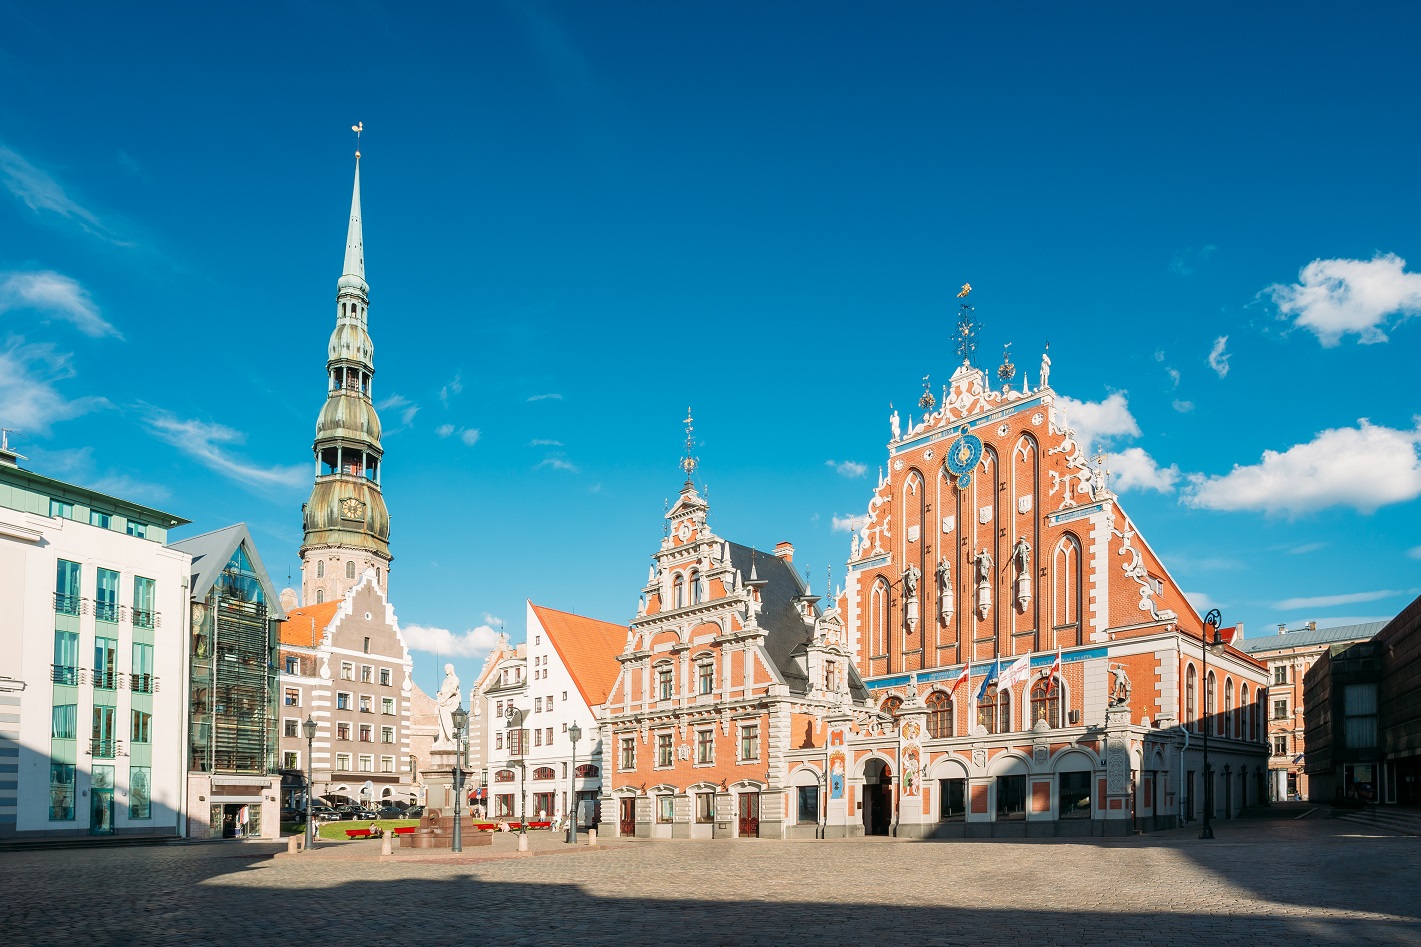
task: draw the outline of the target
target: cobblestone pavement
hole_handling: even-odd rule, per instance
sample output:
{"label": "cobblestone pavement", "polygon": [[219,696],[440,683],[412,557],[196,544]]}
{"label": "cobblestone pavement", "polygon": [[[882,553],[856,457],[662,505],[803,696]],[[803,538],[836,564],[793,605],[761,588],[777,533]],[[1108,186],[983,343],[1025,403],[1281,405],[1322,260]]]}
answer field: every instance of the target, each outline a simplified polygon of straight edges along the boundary
{"label": "cobblestone pavement", "polygon": [[[228,842],[137,848],[0,853],[0,942],[9,945],[381,945],[630,945],[855,944],[896,945],[965,944],[1421,944],[1421,841],[1330,820],[1221,822],[1216,841],[1199,841],[1192,831],[1116,840],[913,842],[876,839],[817,841],[628,842],[554,855],[550,837],[537,840],[536,856],[451,864],[268,857],[285,846]],[[512,838],[499,838],[494,853],[511,848]]]}

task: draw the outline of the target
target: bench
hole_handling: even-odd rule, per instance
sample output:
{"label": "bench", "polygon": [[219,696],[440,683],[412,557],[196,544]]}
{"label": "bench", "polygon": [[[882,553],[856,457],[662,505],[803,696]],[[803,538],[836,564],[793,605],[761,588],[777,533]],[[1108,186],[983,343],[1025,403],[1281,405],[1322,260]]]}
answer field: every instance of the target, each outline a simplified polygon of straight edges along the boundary
{"label": "bench", "polygon": [[368,828],[362,828],[360,829],[346,829],[345,834],[349,839],[372,838],[372,831]]}
{"label": "bench", "polygon": [[402,826],[398,827],[395,827],[391,830],[392,834],[396,836],[413,835],[417,827],[415,826]]}

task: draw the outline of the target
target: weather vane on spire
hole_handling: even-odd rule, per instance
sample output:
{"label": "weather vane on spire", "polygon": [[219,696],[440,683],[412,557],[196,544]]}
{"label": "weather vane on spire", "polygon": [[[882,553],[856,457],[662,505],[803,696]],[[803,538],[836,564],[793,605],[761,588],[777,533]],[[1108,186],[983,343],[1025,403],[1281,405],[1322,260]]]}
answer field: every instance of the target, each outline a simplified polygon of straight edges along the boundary
{"label": "weather vane on spire", "polygon": [[698,460],[692,455],[694,446],[692,410],[688,407],[687,417],[684,422],[686,426],[686,440],[685,444],[686,454],[681,464],[687,475],[687,485],[691,485],[693,473],[698,464]]}
{"label": "weather vane on spire", "polygon": [[1002,382],[1004,392],[1008,390],[1012,381],[1016,374],[1016,368],[1010,359],[1010,351],[1011,343],[1009,342],[1004,345],[1003,361],[997,372],[999,380]]}
{"label": "weather vane on spire", "polygon": [[[975,333],[981,327],[973,320],[974,307],[965,301],[960,304],[957,325],[957,353],[962,359],[964,365],[970,365],[976,346]],[[970,283],[964,283],[956,298],[966,300],[972,289]]]}
{"label": "weather vane on spire", "polygon": [[363,130],[363,121],[351,126],[352,131],[356,133],[357,137],[357,150],[355,151],[355,155],[358,159],[361,155],[359,149],[360,137]]}

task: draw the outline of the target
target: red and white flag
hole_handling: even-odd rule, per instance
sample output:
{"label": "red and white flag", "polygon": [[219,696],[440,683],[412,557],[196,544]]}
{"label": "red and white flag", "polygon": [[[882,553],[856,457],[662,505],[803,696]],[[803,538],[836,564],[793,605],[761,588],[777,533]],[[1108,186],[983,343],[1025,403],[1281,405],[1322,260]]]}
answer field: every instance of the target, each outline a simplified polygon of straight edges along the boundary
{"label": "red and white flag", "polygon": [[948,695],[949,700],[953,699],[958,688],[962,686],[967,681],[970,676],[970,665],[964,664],[962,672],[953,684]]}
{"label": "red and white flag", "polygon": [[1061,653],[1059,649],[1049,670],[1047,675],[1048,681],[1046,690],[1047,696],[1050,696],[1056,686],[1058,678],[1061,672]]}

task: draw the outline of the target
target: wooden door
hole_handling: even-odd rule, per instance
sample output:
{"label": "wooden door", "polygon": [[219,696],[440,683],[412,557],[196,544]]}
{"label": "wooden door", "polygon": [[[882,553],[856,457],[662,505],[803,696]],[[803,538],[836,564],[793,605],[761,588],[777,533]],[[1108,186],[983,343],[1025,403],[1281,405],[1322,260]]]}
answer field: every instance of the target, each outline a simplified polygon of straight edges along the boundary
{"label": "wooden door", "polygon": [[634,797],[625,797],[620,799],[620,824],[619,831],[621,836],[630,837],[634,835],[635,829],[635,805],[636,801]]}
{"label": "wooden door", "polygon": [[738,796],[739,802],[739,824],[738,831],[740,837],[758,837],[758,827],[760,812],[760,793],[742,793]]}

